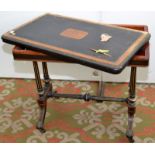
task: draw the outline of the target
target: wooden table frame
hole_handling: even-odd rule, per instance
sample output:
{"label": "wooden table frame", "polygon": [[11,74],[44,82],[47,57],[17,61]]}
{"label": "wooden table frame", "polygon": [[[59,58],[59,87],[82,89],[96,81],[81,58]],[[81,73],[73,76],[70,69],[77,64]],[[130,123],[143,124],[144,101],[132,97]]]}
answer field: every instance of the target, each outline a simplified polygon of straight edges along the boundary
{"label": "wooden table frame", "polygon": [[[63,98],[82,99],[86,101],[94,100],[98,102],[102,103],[102,101],[108,101],[123,102],[127,103],[128,107],[128,127],[126,133],[126,135],[130,142],[134,142],[133,135],[133,122],[134,116],[136,109],[135,102],[136,104],[136,73],[137,67],[142,66],[148,66],[149,58],[149,43],[147,43],[130,62],[129,65],[131,68],[130,76],[129,89],[129,94],[127,98],[120,98],[108,97],[104,96],[104,92],[103,81],[100,81],[99,84],[98,94],[93,96],[88,93],[84,94],[60,94],[53,90],[53,88],[51,80],[49,76],[47,64],[47,62],[65,62],[65,60],[60,60],[56,58],[37,52],[21,48],[22,47],[15,47],[13,50],[14,59],[17,60],[21,60],[32,61],[35,75],[35,79],[38,93],[38,103],[40,110],[40,114],[38,122],[36,126],[36,128],[40,130],[40,132],[45,133],[44,124],[47,106],[47,102],[48,98],[58,98],[62,97]],[[147,26],[139,25],[122,25],[120,26],[141,30],[148,31]],[[40,61],[42,62],[42,66],[44,79],[44,85],[42,85],[38,64],[39,60]],[[68,63],[72,63],[74,62],[70,62]]]}

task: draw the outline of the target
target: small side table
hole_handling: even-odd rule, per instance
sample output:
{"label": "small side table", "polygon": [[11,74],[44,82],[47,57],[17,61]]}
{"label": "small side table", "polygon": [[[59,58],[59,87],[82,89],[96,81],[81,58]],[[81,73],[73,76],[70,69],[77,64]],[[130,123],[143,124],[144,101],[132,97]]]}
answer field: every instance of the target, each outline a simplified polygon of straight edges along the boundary
{"label": "small side table", "polygon": [[[76,62],[62,60],[55,57],[49,57],[48,55],[30,50],[17,46],[14,47],[13,51],[13,55],[15,60],[26,61],[32,61],[33,63],[36,84],[38,92],[38,104],[40,108],[40,116],[36,127],[43,133],[45,132],[44,126],[44,122],[46,113],[47,105],[47,100],[49,97],[58,98],[62,97],[65,98],[80,99],[84,99],[85,101],[94,100],[99,101],[97,102],[107,101],[126,102],[128,106],[128,128],[126,134],[126,135],[130,142],[134,142],[133,135],[133,122],[134,116],[136,109],[135,103],[136,101],[136,71],[137,67],[144,67],[148,66],[149,62],[149,43],[147,43],[141,49],[132,59],[128,64],[131,68],[130,80],[129,85],[129,94],[128,98],[121,98],[107,97],[103,96],[103,81],[99,81],[99,90],[97,95],[96,96],[92,96],[88,93],[83,95],[77,94],[60,94],[53,90],[52,83],[49,76],[48,71],[47,62],[59,62],[74,63]],[[147,31],[148,31],[148,27],[143,25],[118,25],[120,26],[138,30]],[[44,86],[42,86],[39,69],[38,66],[38,62],[42,63],[44,78]]]}

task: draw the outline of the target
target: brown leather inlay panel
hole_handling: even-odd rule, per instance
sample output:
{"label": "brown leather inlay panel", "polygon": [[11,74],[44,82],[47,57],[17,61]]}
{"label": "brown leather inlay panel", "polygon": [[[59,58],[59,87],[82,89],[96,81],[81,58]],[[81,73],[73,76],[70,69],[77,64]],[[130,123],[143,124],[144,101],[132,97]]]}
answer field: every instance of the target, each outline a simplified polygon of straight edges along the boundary
{"label": "brown leather inlay panel", "polygon": [[77,29],[69,28],[60,33],[60,35],[68,38],[71,38],[79,40],[82,39],[88,35],[88,32],[82,31]]}

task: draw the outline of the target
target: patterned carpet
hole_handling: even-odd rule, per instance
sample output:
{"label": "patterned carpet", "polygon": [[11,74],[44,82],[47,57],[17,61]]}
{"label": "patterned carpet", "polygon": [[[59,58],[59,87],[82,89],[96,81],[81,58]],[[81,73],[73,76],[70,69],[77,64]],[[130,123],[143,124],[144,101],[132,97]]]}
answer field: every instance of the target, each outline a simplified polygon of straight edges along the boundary
{"label": "patterned carpet", "polygon": [[[45,125],[47,132],[42,134],[35,129],[35,124],[37,121],[39,113],[39,109],[36,100],[36,92],[34,80],[0,79],[0,142],[61,142],[96,143],[114,143],[119,142],[126,143],[128,141],[124,134],[127,126],[127,107],[125,103],[106,102],[98,103],[93,101],[87,102],[81,100],[63,99],[49,99]],[[155,85],[151,84],[137,84],[137,110],[134,123],[134,130],[135,134],[134,138],[136,142],[155,142]],[[97,88],[97,82],[84,82],[62,81],[54,81],[54,87],[58,92],[75,93],[83,93],[88,92],[92,94],[96,94]],[[128,95],[128,87],[127,83],[119,84],[107,83],[105,87],[105,95],[124,97]]]}

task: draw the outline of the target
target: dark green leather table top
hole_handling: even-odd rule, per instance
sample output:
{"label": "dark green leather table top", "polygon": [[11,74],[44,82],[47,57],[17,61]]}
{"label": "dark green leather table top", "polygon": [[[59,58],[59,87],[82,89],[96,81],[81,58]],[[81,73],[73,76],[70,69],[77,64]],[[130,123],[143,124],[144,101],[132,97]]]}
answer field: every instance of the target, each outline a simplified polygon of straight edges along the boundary
{"label": "dark green leather table top", "polygon": [[[150,38],[150,34],[146,32],[129,29],[111,25],[70,18],[57,15],[46,14],[36,19],[6,33],[2,36],[2,40],[7,43],[18,45],[25,48],[30,49],[44,53],[48,54],[50,56],[55,56],[68,61],[71,60],[81,64],[111,73],[120,73],[134,55]],[[90,49],[94,49],[96,50],[100,49],[109,51],[107,55],[101,53],[97,53]],[[101,36],[104,34],[112,37],[107,41],[101,41]]]}

